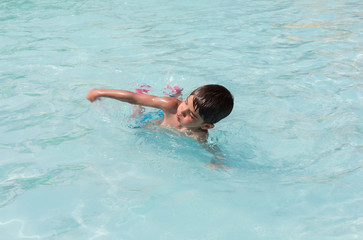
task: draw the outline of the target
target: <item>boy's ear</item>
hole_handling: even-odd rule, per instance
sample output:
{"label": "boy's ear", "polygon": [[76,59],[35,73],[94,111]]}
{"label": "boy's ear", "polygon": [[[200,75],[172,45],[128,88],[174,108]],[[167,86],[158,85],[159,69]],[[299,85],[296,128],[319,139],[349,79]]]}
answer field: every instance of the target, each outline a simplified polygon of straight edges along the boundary
{"label": "boy's ear", "polygon": [[206,130],[214,128],[214,124],[207,123],[203,123],[201,127],[201,129]]}

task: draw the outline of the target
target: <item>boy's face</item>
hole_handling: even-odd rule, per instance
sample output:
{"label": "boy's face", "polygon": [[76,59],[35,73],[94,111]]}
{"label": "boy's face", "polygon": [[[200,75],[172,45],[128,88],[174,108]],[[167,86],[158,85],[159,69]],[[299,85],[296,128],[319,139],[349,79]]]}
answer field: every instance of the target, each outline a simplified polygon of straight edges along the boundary
{"label": "boy's face", "polygon": [[201,130],[199,129],[206,130],[214,127],[214,125],[213,124],[205,123],[204,122],[203,118],[200,116],[198,111],[196,111],[193,105],[193,97],[191,94],[186,100],[179,105],[177,111],[176,116],[181,125],[189,129],[194,130]]}

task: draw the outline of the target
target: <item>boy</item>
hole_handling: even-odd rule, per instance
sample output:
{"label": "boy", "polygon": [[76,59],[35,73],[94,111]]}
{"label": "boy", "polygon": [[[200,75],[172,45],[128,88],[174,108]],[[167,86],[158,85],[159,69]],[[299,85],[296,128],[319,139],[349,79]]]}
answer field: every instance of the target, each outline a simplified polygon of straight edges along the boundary
{"label": "boy", "polygon": [[101,97],[106,97],[115,99],[133,104],[151,107],[161,109],[164,113],[164,115],[160,122],[160,126],[174,128],[187,134],[200,142],[206,142],[208,135],[208,130],[214,127],[214,124],[227,116],[231,113],[233,106],[233,96],[226,88],[220,85],[204,85],[195,90],[189,95],[185,101],[182,101],[174,97],[159,97],[146,94],[134,93],[129,91],[108,89],[94,89],[90,91],[87,96],[87,99],[92,102]]}

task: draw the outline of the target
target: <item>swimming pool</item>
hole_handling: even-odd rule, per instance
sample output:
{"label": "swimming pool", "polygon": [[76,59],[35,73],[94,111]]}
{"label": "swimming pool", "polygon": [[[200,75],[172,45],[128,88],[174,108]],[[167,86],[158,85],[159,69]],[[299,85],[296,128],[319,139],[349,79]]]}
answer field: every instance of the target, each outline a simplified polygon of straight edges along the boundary
{"label": "swimming pool", "polygon": [[[71,0],[54,3],[43,0],[18,0],[0,2],[0,234],[3,239],[322,239],[363,239],[362,116],[362,5],[360,1],[217,1],[121,1]],[[84,97],[91,88],[116,88],[133,90],[138,82],[153,85],[153,93],[160,94],[167,82],[183,87],[185,96],[198,86],[209,83],[224,84],[235,96],[235,109],[229,117],[221,121],[211,133],[210,142],[219,146],[227,158],[230,169],[212,170],[205,166],[212,156],[192,140],[168,131],[130,128],[130,106],[107,98],[91,105]]]}

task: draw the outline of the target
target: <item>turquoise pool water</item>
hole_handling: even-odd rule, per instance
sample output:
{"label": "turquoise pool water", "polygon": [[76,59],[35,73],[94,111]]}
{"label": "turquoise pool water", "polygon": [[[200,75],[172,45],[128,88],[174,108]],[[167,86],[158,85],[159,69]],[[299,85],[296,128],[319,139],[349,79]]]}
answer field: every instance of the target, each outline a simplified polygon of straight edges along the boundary
{"label": "turquoise pool water", "polygon": [[[363,174],[362,19],[362,2],[357,0],[343,1],[160,1],[70,0],[64,1],[26,0],[0,1],[0,235],[2,239],[249,239],[319,239],[363,239]],[[218,145],[228,159],[230,169],[212,170],[205,166],[212,156],[194,141],[164,130],[132,129],[128,117],[132,109],[126,104],[108,99],[91,104],[84,98],[89,89],[102,87],[133,90],[138,82],[153,85],[153,93],[160,94],[167,82],[183,87],[185,96],[198,86],[209,83],[223,84],[233,92],[236,104],[233,113],[211,131],[210,143]]]}

